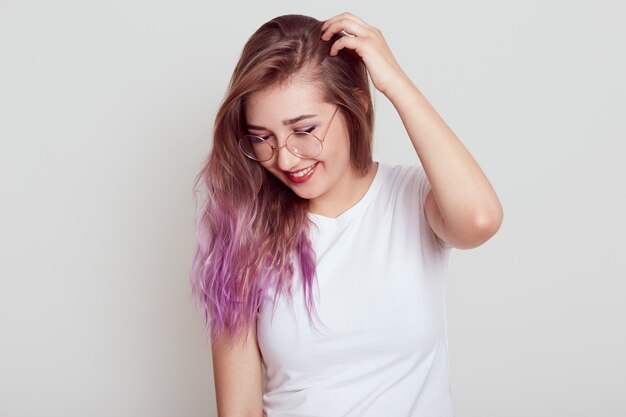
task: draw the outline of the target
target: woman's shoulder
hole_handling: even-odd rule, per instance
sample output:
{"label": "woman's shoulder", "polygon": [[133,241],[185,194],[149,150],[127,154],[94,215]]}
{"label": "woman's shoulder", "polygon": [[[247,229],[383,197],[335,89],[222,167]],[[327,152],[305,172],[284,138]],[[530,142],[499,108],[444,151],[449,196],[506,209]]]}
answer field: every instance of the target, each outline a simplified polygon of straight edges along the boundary
{"label": "woman's shoulder", "polygon": [[379,162],[379,167],[382,171],[381,176],[384,182],[388,184],[395,184],[399,186],[407,186],[410,182],[415,181],[420,182],[425,174],[421,163],[417,162],[408,164],[406,163]]}

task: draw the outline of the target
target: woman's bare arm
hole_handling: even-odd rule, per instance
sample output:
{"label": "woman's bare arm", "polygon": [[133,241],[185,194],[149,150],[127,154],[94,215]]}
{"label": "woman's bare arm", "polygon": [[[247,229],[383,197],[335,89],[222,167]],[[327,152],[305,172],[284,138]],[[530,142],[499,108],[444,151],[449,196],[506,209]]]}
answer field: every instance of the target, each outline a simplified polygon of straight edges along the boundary
{"label": "woman's bare arm", "polygon": [[380,30],[368,24],[358,17],[346,11],[323,22],[321,40],[330,41],[334,35],[342,31],[353,36],[344,36],[333,41],[329,54],[333,56],[345,48],[353,50],[363,59],[375,87],[389,99],[398,112],[432,188],[428,193],[425,204],[426,218],[432,230],[443,242],[460,249],[469,249],[482,245],[498,231],[503,221],[503,209],[496,193],[489,180],[469,151],[400,66]]}
{"label": "woman's bare arm", "polygon": [[218,417],[263,417],[262,394],[262,360],[256,336],[256,326],[252,326],[247,335],[247,339],[240,338],[233,344],[229,344],[224,337],[212,341],[212,352],[214,377]]}

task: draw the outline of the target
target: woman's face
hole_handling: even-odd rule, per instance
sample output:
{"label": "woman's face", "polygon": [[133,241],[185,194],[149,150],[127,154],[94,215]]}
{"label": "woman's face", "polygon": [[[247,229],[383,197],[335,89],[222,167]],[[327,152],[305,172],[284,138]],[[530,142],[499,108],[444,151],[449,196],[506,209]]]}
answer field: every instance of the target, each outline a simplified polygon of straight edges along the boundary
{"label": "woman's face", "polygon": [[[312,133],[323,141],[323,149],[317,157],[304,159],[294,155],[285,147],[275,151],[272,159],[259,163],[299,196],[311,200],[330,201],[347,189],[354,174],[350,160],[350,148],[349,137],[341,111],[335,112],[337,106],[331,103],[323,102],[317,86],[310,82],[295,80],[288,84],[273,87],[251,94],[244,107],[248,133],[273,140],[278,147],[284,146],[288,135],[297,131],[304,131]],[[301,173],[312,167],[312,171],[303,176],[295,177],[291,175]]]}

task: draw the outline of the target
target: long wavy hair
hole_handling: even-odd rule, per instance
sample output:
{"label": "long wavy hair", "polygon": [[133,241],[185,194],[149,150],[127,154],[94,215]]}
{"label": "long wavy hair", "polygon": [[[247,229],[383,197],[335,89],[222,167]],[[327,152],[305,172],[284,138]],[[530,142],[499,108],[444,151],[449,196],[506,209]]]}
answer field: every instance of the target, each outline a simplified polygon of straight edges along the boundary
{"label": "long wavy hair", "polygon": [[372,164],[372,143],[374,115],[366,66],[355,52],[345,47],[335,56],[328,55],[332,44],[344,34],[338,33],[329,41],[321,40],[322,21],[304,15],[283,15],[275,18],[262,25],[247,41],[230,80],[227,91],[215,118],[212,148],[194,183],[195,203],[202,184],[206,190],[206,196],[197,215],[197,247],[189,274],[193,296],[204,309],[208,335],[213,339],[225,334],[231,342],[239,335],[245,335],[255,324],[262,297],[271,288],[275,289],[273,308],[280,293],[292,296],[291,287],[295,261],[300,265],[304,287],[304,298],[310,321],[316,314],[312,290],[315,274],[315,256],[309,236],[308,200],[301,198],[257,162],[245,157],[238,147],[238,139],[246,132],[244,106],[250,94],[289,82],[295,75],[306,74],[305,80],[318,84],[324,101],[338,105],[346,123],[350,144],[350,162],[356,170],[365,175]]}

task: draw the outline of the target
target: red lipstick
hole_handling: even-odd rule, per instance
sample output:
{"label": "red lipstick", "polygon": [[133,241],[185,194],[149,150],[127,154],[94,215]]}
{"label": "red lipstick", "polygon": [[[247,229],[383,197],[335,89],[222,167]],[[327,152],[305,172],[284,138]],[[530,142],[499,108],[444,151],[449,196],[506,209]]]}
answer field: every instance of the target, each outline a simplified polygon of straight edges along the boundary
{"label": "red lipstick", "polygon": [[292,173],[285,171],[284,172],[287,177],[291,182],[296,183],[303,183],[307,181],[311,178],[314,173],[319,162],[317,162],[311,167],[304,169],[305,170],[296,171],[296,173],[299,173],[306,172],[305,174],[300,176],[296,176],[292,175]]}

